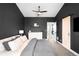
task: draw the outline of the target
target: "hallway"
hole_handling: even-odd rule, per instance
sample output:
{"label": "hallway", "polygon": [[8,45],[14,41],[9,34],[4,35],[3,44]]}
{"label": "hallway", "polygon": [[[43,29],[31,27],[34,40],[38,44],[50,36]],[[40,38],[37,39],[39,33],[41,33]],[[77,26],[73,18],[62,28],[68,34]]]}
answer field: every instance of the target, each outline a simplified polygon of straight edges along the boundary
{"label": "hallway", "polygon": [[28,46],[24,49],[21,55],[22,56],[75,56],[75,55],[63,47],[58,43],[54,41],[53,41],[52,45],[48,40],[42,40],[32,39]]}

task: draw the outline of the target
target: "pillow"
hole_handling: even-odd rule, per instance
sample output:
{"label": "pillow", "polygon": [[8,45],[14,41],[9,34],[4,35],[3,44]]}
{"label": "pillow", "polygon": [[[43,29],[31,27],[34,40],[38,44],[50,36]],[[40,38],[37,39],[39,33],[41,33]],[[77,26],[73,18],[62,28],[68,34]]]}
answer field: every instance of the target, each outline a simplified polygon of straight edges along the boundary
{"label": "pillow", "polygon": [[18,36],[16,36],[16,37],[12,39],[12,37],[9,41],[5,41],[4,40],[3,45],[5,49],[5,50],[10,51],[11,49],[8,43],[9,42],[17,39],[18,38],[20,37]]}
{"label": "pillow", "polygon": [[4,51],[5,49],[1,41],[0,43],[0,51]]}
{"label": "pillow", "polygon": [[9,41],[15,39],[21,35],[17,35],[15,36],[10,37],[0,40],[2,42]]}
{"label": "pillow", "polygon": [[21,39],[20,38],[16,38],[18,39],[8,42],[8,43],[12,51],[14,51],[18,49],[19,49],[19,48],[23,43]]}
{"label": "pillow", "polygon": [[8,41],[4,42],[3,43],[3,44],[5,48],[5,50],[10,51],[11,49],[8,44]]}
{"label": "pillow", "polygon": [[27,39],[27,37],[25,35],[20,37],[24,43]]}

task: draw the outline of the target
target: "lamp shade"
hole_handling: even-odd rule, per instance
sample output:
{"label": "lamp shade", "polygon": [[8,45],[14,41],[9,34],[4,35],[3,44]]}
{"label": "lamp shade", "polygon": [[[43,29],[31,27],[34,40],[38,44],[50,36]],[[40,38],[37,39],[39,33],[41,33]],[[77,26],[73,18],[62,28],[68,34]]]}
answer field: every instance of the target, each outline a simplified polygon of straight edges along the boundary
{"label": "lamp shade", "polygon": [[19,34],[23,34],[24,32],[24,30],[19,30]]}

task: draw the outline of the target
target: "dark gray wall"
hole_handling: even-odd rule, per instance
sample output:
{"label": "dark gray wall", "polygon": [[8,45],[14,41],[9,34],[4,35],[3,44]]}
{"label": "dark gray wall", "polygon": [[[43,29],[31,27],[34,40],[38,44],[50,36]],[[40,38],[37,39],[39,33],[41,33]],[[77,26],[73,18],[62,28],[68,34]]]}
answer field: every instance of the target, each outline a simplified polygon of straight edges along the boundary
{"label": "dark gray wall", "polygon": [[58,39],[57,40],[62,43],[62,20],[57,20],[56,23],[57,21],[56,25],[57,23],[57,35]]}
{"label": "dark gray wall", "polygon": [[[43,37],[44,39],[47,38],[47,22],[54,22],[56,20],[52,17],[25,17],[25,33],[28,37],[28,31],[31,30],[33,32],[43,32]],[[39,25],[39,27],[34,27],[34,25],[33,27],[34,23],[38,23]]]}
{"label": "dark gray wall", "polygon": [[19,30],[19,29],[23,29],[23,25],[24,27],[23,22],[24,17],[18,8],[15,3],[0,3],[0,39],[1,39],[15,35],[17,35]]}
{"label": "dark gray wall", "polygon": [[58,35],[60,39],[58,41],[62,42],[62,21],[61,21],[63,17],[65,17],[69,15],[71,16],[71,49],[79,53],[79,32],[73,32],[73,18],[75,17],[79,17],[79,3],[65,3],[64,5],[59,12],[56,17],[57,23],[57,37]]}

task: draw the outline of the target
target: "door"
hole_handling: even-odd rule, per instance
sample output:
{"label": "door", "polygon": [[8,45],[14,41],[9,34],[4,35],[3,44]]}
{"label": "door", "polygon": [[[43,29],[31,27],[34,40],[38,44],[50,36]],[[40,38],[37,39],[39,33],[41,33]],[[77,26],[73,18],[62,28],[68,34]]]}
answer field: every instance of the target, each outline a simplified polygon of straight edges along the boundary
{"label": "door", "polygon": [[47,39],[52,39],[56,40],[56,22],[47,22]]}
{"label": "door", "polygon": [[70,43],[71,45],[70,40],[70,35],[71,37],[70,30],[70,16],[63,18],[62,21],[62,44],[68,49],[70,49]]}

